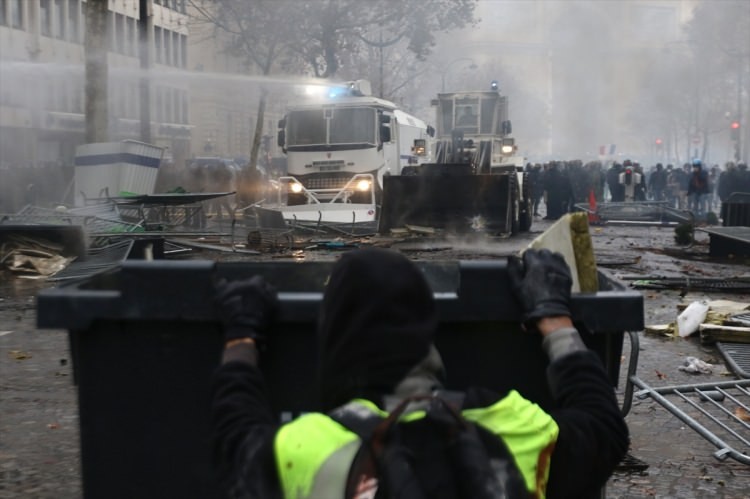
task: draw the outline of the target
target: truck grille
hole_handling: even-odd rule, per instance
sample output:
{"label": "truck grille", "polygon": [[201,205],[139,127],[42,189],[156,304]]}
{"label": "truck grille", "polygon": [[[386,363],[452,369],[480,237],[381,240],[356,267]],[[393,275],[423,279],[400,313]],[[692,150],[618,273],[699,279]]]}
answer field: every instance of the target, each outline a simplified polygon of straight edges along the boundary
{"label": "truck grille", "polygon": [[327,171],[338,171],[344,168],[345,164],[343,160],[332,160],[330,161],[315,161],[311,164],[315,168],[319,168],[320,172]]}
{"label": "truck grille", "polygon": [[303,181],[303,185],[308,189],[340,189],[344,187],[350,179],[350,177],[343,178],[321,177],[317,177],[315,178],[310,178]]}

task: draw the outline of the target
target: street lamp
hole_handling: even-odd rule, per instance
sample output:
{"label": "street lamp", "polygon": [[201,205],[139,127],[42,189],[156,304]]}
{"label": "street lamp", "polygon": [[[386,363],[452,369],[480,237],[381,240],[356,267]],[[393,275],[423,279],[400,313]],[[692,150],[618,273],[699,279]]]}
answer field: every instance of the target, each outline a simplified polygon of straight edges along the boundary
{"label": "street lamp", "polygon": [[445,67],[445,69],[441,73],[441,92],[445,92],[446,75],[449,71],[452,65],[456,63],[463,62],[468,62],[472,63],[467,67],[470,69],[475,69],[478,67],[474,61],[474,60],[468,57],[463,57],[452,60]]}

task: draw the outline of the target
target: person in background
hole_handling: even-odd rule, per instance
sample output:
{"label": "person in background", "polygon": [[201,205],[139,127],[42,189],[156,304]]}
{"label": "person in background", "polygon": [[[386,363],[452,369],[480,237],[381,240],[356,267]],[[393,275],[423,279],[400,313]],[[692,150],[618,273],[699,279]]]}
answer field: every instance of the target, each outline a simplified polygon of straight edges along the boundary
{"label": "person in background", "polygon": [[665,201],[665,191],[667,187],[667,175],[662,164],[657,162],[655,169],[651,174],[648,181],[648,189],[654,201]]}
{"label": "person in background", "polygon": [[706,203],[710,189],[708,175],[702,168],[702,163],[698,158],[692,161],[692,172],[688,180],[687,196],[688,200],[688,209],[699,219],[705,218],[706,214]]}

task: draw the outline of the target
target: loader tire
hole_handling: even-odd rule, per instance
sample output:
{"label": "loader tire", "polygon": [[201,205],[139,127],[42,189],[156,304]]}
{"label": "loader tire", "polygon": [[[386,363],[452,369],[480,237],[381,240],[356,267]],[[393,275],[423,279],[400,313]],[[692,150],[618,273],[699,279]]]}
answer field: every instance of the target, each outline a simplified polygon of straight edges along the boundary
{"label": "loader tire", "polygon": [[532,188],[528,174],[524,172],[523,177],[523,184],[521,196],[519,203],[520,208],[518,228],[520,232],[526,232],[530,230],[533,219],[533,202],[531,194]]}
{"label": "loader tire", "polygon": [[515,172],[510,175],[510,185],[511,207],[512,211],[510,215],[511,224],[510,231],[511,236],[520,233],[521,223],[521,209],[520,194],[518,191],[518,184],[515,180]]}

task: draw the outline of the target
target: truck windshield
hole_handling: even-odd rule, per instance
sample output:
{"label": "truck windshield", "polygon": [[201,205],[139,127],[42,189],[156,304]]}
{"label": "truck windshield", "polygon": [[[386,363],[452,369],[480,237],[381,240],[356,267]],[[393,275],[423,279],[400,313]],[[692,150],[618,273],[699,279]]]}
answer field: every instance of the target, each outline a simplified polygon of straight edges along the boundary
{"label": "truck windshield", "polygon": [[326,144],[326,121],[324,117],[324,113],[322,109],[295,111],[289,113],[287,124],[288,135],[287,140],[288,146],[309,145],[317,145]]}
{"label": "truck windshield", "polygon": [[320,109],[293,111],[289,113],[287,121],[287,147],[317,145],[376,144],[376,127],[377,117],[375,108],[336,108],[329,107]]}
{"label": "truck windshield", "polygon": [[375,129],[376,123],[376,113],[374,108],[335,108],[330,123],[329,140],[329,144],[358,144],[365,143],[375,145],[376,143]]}
{"label": "truck windshield", "polygon": [[479,111],[479,98],[464,98],[455,100],[455,129],[462,130],[466,133],[478,133]]}

